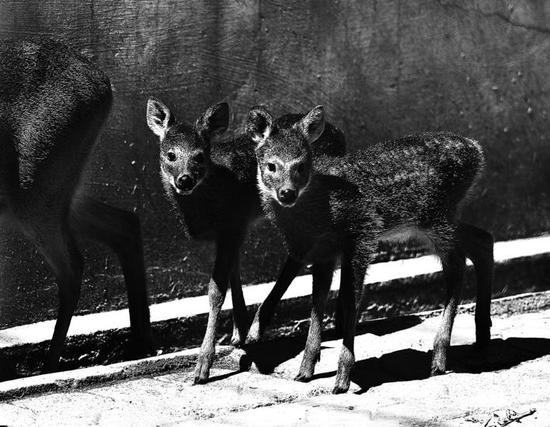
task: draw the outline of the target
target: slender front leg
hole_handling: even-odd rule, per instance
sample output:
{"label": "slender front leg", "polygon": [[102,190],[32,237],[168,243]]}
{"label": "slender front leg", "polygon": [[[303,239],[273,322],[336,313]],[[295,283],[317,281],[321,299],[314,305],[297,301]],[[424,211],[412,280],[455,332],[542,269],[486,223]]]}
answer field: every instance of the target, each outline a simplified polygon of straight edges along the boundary
{"label": "slender front leg", "polygon": [[210,280],[208,289],[209,303],[209,313],[206,331],[203,340],[195,369],[194,384],[200,384],[204,383],[208,380],[209,372],[213,362],[215,353],[215,339],[219,316],[225,297],[231,271],[235,264],[235,259],[238,253],[240,239],[225,236],[218,238],[216,245],[216,257],[214,269]]}
{"label": "slender front leg", "polygon": [[295,277],[303,266],[303,264],[295,260],[288,255],[274,286],[264,301],[257,310],[246,340],[246,344],[252,344],[260,341],[262,334],[272,318],[277,305]]}
{"label": "slender front leg", "polygon": [[447,285],[447,295],[445,307],[443,311],[441,324],[434,341],[433,352],[433,356],[431,368],[431,375],[437,375],[445,373],[446,369],[447,353],[450,346],[452,329],[458,306],[460,299],[463,283],[465,264],[465,255],[458,247],[454,247],[441,256],[443,267],[443,271]]}
{"label": "slender front leg", "polygon": [[335,394],[344,393],[349,390],[350,384],[351,371],[355,362],[354,351],[354,340],[356,332],[357,316],[357,311],[355,299],[355,290],[363,288],[364,280],[366,269],[366,262],[361,261],[368,258],[363,253],[361,258],[355,256],[355,251],[344,253],[342,259],[340,293],[341,297],[339,303],[342,306],[340,311],[343,340],[341,352],[339,357],[337,373],[335,384],[332,392]]}
{"label": "slender front leg", "polygon": [[314,264],[312,269],[313,281],[312,298],[313,306],[311,314],[311,321],[303,357],[299,372],[294,380],[305,382],[311,380],[314,372],[314,367],[320,357],[321,338],[323,317],[334,269],[334,261],[329,262]]}
{"label": "slender front leg", "polygon": [[230,278],[233,313],[233,332],[231,342],[232,345],[239,346],[243,344],[246,336],[248,325],[248,316],[247,309],[243,294],[240,278],[240,258],[237,252]]}

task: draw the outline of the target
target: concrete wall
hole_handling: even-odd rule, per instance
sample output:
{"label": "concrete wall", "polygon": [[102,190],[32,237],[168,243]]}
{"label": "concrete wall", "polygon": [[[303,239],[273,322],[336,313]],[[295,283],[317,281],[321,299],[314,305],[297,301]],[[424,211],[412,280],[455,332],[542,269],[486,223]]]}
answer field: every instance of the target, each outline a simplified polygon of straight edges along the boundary
{"label": "concrete wall", "polygon": [[[325,104],[330,120],[345,130],[351,150],[379,140],[428,129],[447,129],[478,139],[487,151],[487,173],[465,217],[493,231],[498,239],[538,234],[550,230],[550,171],[549,120],[550,96],[550,4],[542,0],[492,1],[363,1],[258,1],[105,1],[3,0],[0,4],[0,38],[50,36],[65,41],[92,58],[109,74],[115,91],[115,105],[103,137],[90,162],[86,186],[90,192],[118,206],[137,211],[142,218],[151,291],[155,300],[204,292],[212,262],[210,247],[192,242],[183,236],[162,194],[159,182],[156,140],[144,123],[146,97],[153,95],[173,106],[178,116],[190,121],[213,102],[224,100],[231,104],[233,130],[238,130],[251,104],[267,103],[275,113],[306,110],[317,104]],[[0,280],[3,291],[0,297],[0,324],[26,322],[31,317],[55,317],[56,293],[51,276],[32,249],[6,230],[0,234]],[[124,291],[116,259],[101,248],[85,246],[88,260],[81,310],[94,310],[124,304]],[[281,256],[280,240],[265,225],[253,233],[243,255],[245,283],[273,279]]]}

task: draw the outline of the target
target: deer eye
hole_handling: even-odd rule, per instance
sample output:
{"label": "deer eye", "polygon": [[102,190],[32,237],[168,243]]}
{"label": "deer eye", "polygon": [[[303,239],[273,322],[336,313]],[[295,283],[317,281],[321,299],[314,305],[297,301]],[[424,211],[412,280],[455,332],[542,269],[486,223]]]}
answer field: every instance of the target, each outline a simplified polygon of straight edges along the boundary
{"label": "deer eye", "polygon": [[276,165],[273,163],[267,163],[267,168],[269,172],[275,172],[276,170]]}
{"label": "deer eye", "polygon": [[174,152],[170,151],[171,152],[168,152],[166,156],[168,160],[172,162],[176,160],[176,154]]}
{"label": "deer eye", "polygon": [[194,160],[195,162],[200,164],[204,162],[205,160],[204,154],[201,152],[194,155]]}

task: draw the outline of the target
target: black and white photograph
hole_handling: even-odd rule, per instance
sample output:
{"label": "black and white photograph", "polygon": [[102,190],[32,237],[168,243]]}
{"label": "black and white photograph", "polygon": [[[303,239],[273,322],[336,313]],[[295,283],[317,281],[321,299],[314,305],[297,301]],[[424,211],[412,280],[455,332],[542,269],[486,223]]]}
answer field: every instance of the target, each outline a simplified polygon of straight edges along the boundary
{"label": "black and white photograph", "polygon": [[0,0],[0,426],[462,426],[467,427],[550,426],[550,0]]}

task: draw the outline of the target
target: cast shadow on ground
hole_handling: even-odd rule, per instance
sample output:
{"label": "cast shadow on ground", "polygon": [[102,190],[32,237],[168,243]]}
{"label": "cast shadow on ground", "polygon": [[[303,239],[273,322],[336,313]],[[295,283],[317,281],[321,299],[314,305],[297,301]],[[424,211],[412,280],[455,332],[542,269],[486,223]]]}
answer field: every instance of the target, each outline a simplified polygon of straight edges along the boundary
{"label": "cast shadow on ground", "polygon": [[[223,380],[231,377],[237,375],[243,371],[243,369],[236,369],[238,370],[233,370],[224,374],[216,375],[209,377],[208,382],[208,383],[212,383],[214,382]],[[222,362],[222,364],[217,364],[218,367],[224,367]],[[228,368],[232,368],[232,366],[227,366]]]}
{"label": "cast shadow on ground", "polygon": [[[254,363],[259,372],[265,374],[271,374],[276,367],[288,360],[293,358],[303,351],[306,340],[306,336],[302,335],[298,336],[278,338],[274,340],[261,342],[257,344],[246,346],[246,355],[242,357],[240,363],[241,369],[245,370],[249,367],[251,363]],[[418,325],[422,320],[417,316],[409,315],[371,321],[360,324],[357,328],[357,335],[369,333],[379,336],[392,333]],[[324,330],[322,336],[322,341],[328,341],[338,339],[334,329]],[[325,347],[321,346],[321,350]]]}
{"label": "cast shadow on ground", "polygon": [[[475,373],[488,372],[511,368],[523,362],[550,354],[550,339],[513,337],[506,339],[492,339],[485,349],[479,350],[473,345],[460,345],[451,347],[448,356],[448,370],[457,373]],[[360,386],[359,394],[365,392],[370,388],[388,382],[405,381],[425,379],[429,377],[432,352],[409,349],[402,349],[379,357],[356,361],[352,374],[352,381]],[[260,343],[248,348],[246,355],[241,358],[241,369],[246,369],[252,361],[261,373],[271,374],[277,366],[296,356],[304,349],[306,336],[299,337],[279,339],[274,341]],[[386,325],[385,320],[362,325],[357,334],[371,333],[382,335],[411,327],[422,321],[413,315],[394,319]],[[323,341],[337,339],[333,330],[323,334]],[[314,375],[312,379],[336,376],[336,371]]]}
{"label": "cast shadow on ground", "polygon": [[[479,350],[473,345],[451,346],[448,356],[448,370],[457,373],[475,373],[488,372],[511,368],[523,362],[541,357],[550,353],[550,339],[538,338],[521,338],[514,337],[506,339],[493,339],[484,350]],[[415,380],[428,378],[432,354],[431,350],[426,352],[410,349],[405,349],[386,354],[379,358],[371,358],[357,361],[352,374],[352,381],[360,386],[359,394],[365,392],[370,388],[389,382]],[[334,370],[330,375],[336,375]]]}

